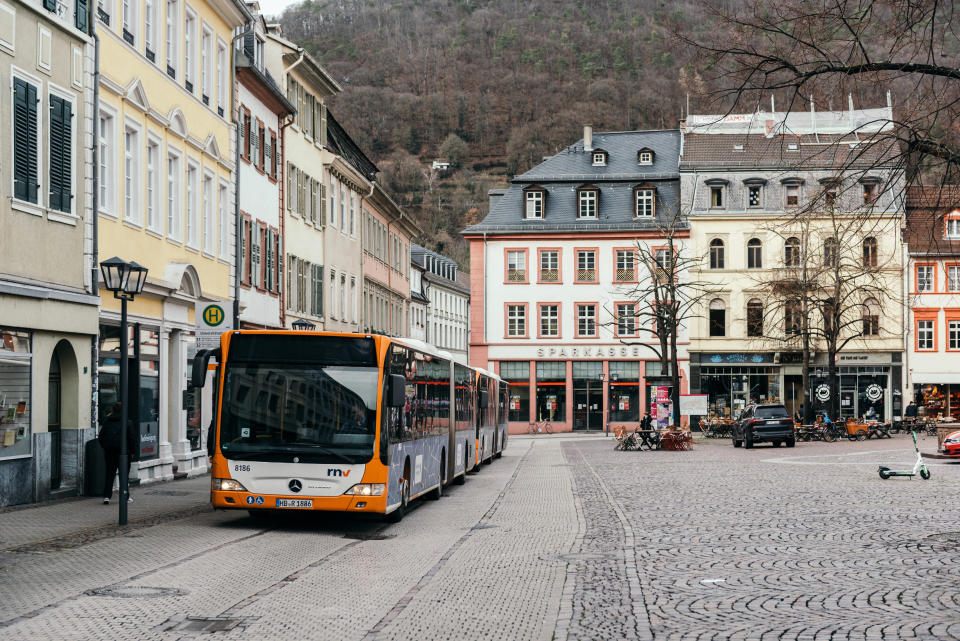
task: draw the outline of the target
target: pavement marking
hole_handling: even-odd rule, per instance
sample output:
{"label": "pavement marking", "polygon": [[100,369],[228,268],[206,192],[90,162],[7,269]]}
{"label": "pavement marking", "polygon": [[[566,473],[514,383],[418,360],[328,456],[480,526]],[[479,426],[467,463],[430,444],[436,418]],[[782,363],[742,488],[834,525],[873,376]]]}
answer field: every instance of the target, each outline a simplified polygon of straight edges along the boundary
{"label": "pavement marking", "polygon": [[436,562],[404,596],[399,599],[396,603],[363,637],[363,641],[375,641],[381,632],[404,611],[413,599],[431,580],[462,545],[478,530],[478,526],[488,521],[493,516],[516,479],[533,449],[534,444],[532,440],[527,450],[521,457],[517,464],[513,473],[499,494],[490,507],[473,526],[448,548],[441,558]]}

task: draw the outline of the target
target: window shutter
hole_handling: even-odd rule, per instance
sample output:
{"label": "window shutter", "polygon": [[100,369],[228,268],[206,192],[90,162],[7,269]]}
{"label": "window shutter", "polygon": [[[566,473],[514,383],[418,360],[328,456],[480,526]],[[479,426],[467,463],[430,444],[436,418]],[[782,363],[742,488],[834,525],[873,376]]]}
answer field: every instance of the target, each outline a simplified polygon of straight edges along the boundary
{"label": "window shutter", "polygon": [[309,201],[310,217],[312,223],[317,224],[317,206],[318,188],[319,184],[317,180],[311,179],[310,182],[310,188],[311,192]]}
{"label": "window shutter", "polygon": [[243,52],[250,63],[253,63],[255,59],[254,48],[255,50],[255,37],[253,32],[251,31],[244,36],[243,41]]}
{"label": "window shutter", "polygon": [[87,0],[76,0],[75,27],[86,34],[88,30],[88,4]]}
{"label": "window shutter", "polygon": [[286,302],[286,307],[289,311],[293,309],[293,268],[295,260],[291,258],[287,259],[286,272],[286,288],[285,292]]}
{"label": "window shutter", "polygon": [[327,146],[327,109],[325,104],[321,104],[320,109],[321,143],[324,147]]}
{"label": "window shutter", "polygon": [[272,145],[271,147],[274,155],[273,176],[276,179],[276,173],[277,169],[281,166],[280,151],[277,137],[273,135],[272,140]]}
{"label": "window shutter", "polygon": [[293,191],[292,186],[294,178],[294,167],[290,162],[286,162],[286,178],[285,182],[286,188],[286,204],[288,211],[293,211]]}
{"label": "window shutter", "polygon": [[250,158],[251,136],[252,135],[251,126],[251,118],[248,112],[247,114],[244,114],[243,120],[245,132],[245,145],[243,148],[243,153],[248,161]]}
{"label": "window shutter", "polygon": [[37,168],[38,163],[37,152],[37,102],[36,87],[18,78],[14,78],[14,196],[19,199],[33,203],[37,202]]}
{"label": "window shutter", "polygon": [[57,6],[57,0],[43,0],[43,5],[46,10],[51,11],[56,11]]}
{"label": "window shutter", "polygon": [[324,281],[323,276],[323,265],[315,265],[314,268],[316,272],[314,290],[314,295],[316,302],[316,310],[315,314],[319,316],[323,316],[323,285]]}
{"label": "window shutter", "polygon": [[50,96],[50,145],[49,149],[50,167],[49,175],[50,183],[49,205],[51,209],[69,213],[71,209],[72,192],[71,177],[72,161],[71,157],[72,147],[71,143],[72,123],[72,105],[64,99],[54,96]]}
{"label": "window shutter", "polygon": [[327,212],[326,214],[327,200],[326,194],[327,186],[322,182],[318,182],[318,199],[320,222],[321,226],[326,226],[327,222]]}
{"label": "window shutter", "polygon": [[247,223],[245,219],[241,219],[240,240],[240,255],[239,268],[241,271],[240,277],[242,283],[247,284],[246,270],[247,256],[246,252],[248,244],[247,242],[246,235]]}
{"label": "window shutter", "polygon": [[266,261],[264,287],[269,291],[274,291],[274,270],[275,254],[274,233],[272,229],[266,229]]}

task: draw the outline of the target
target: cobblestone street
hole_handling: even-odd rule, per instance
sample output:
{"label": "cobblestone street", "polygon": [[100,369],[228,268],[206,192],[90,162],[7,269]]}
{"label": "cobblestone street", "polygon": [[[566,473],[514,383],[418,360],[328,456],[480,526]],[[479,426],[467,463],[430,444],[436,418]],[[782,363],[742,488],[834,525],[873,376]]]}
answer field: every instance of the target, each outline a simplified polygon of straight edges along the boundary
{"label": "cobblestone street", "polygon": [[932,480],[879,479],[876,465],[912,466],[910,437],[851,443],[801,443],[795,448],[734,449],[727,440],[698,442],[693,452],[615,452],[603,436],[514,437],[503,457],[436,502],[423,502],[399,524],[294,514],[263,527],[241,512],[214,512],[205,505],[205,478],[136,488],[130,527],[120,532],[107,525],[117,509],[89,499],[0,512],[0,636],[4,639],[239,639],[496,639],[511,640],[676,639],[960,639],[960,503],[960,464],[929,459]]}

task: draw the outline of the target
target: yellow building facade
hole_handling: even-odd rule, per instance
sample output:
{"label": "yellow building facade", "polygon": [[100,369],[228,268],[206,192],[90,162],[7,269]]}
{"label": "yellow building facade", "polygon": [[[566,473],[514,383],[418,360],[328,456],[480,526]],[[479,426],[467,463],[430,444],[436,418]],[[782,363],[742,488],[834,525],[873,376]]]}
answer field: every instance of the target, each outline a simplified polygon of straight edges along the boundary
{"label": "yellow building facade", "polygon": [[[196,349],[193,329],[195,304],[233,299],[235,240],[234,164],[235,142],[235,89],[232,60],[233,31],[252,20],[244,4],[230,0],[99,0],[96,26],[100,41],[99,108],[95,135],[99,253],[100,260],[115,256],[140,263],[150,271],[144,292],[129,304],[130,399],[132,415],[140,422],[141,446],[133,477],[143,482],[173,478],[175,474],[195,474],[206,470],[205,431],[200,423],[201,398],[187,384],[190,362]],[[119,398],[119,301],[101,290],[99,416],[101,420]]]}

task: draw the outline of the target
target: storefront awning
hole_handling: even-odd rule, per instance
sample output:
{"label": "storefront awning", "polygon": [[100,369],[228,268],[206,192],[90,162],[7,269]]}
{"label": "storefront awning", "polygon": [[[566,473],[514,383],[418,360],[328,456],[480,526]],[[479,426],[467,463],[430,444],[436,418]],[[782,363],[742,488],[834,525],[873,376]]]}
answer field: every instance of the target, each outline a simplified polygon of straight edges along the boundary
{"label": "storefront awning", "polygon": [[939,372],[924,372],[912,371],[910,380],[913,384],[960,384],[960,372],[953,372],[949,373]]}

